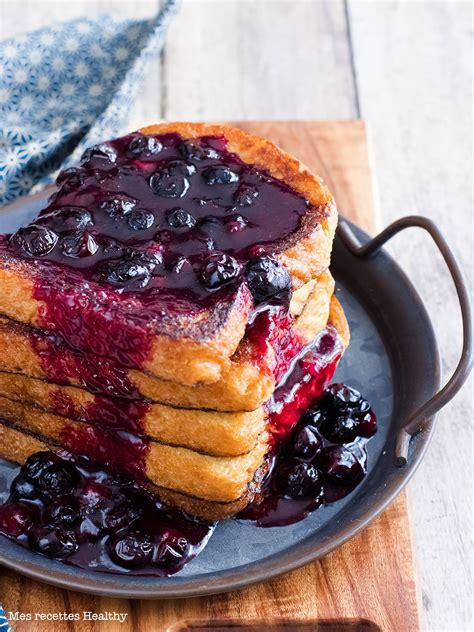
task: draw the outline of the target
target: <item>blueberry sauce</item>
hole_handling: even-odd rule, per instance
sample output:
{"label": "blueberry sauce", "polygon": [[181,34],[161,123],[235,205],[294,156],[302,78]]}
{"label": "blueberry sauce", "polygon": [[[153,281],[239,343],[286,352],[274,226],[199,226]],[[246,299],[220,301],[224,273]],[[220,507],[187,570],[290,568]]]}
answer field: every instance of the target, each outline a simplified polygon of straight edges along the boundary
{"label": "blueberry sauce", "polygon": [[176,573],[202,550],[213,532],[215,525],[162,505],[151,493],[131,479],[112,475],[91,465],[88,460],[63,453],[39,452],[30,456],[11,485],[10,498],[0,509],[0,531],[17,542],[47,556],[79,567],[102,572],[165,576]]}
{"label": "blueberry sauce", "polygon": [[[104,572],[166,576],[177,572],[204,548],[212,534],[215,524],[190,516],[179,510],[166,507],[137,479],[100,470],[88,459],[62,452],[37,452],[28,459],[12,482],[8,501],[0,507],[0,532],[19,543],[45,555],[82,568]],[[308,408],[283,440],[282,430],[268,458],[268,471],[260,492],[246,509],[236,516],[237,520],[251,521],[255,526],[264,527],[284,526],[301,520],[322,505],[334,502],[348,494],[362,481],[367,469],[366,443],[377,430],[376,417],[369,403],[356,390],[341,384],[334,384],[319,394],[317,403]]]}
{"label": "blueberry sauce", "polygon": [[[58,190],[36,220],[10,237],[0,238],[0,251],[35,260],[34,298],[41,302],[40,327],[62,335],[69,346],[113,359],[124,367],[142,367],[150,353],[154,330],[174,332],[171,324],[177,319],[188,320],[217,303],[229,305],[237,301],[243,311],[251,309],[249,295],[253,295],[253,304],[268,302],[288,303],[291,283],[287,272],[274,257],[299,235],[309,205],[302,195],[257,166],[245,163],[235,154],[228,151],[226,138],[208,136],[189,141],[176,134],[145,136],[139,132],[87,149],[79,166],[59,173]],[[322,208],[318,210],[322,219],[326,211]]]}
{"label": "blueberry sauce", "polygon": [[369,402],[354,389],[342,384],[333,384],[316,398],[317,404],[307,409],[283,441],[275,445],[269,461],[268,471],[260,492],[254,499],[236,518],[251,521],[261,527],[285,526],[299,521],[322,505],[334,502],[349,494],[363,479],[367,471],[366,443],[377,431],[376,416]]}

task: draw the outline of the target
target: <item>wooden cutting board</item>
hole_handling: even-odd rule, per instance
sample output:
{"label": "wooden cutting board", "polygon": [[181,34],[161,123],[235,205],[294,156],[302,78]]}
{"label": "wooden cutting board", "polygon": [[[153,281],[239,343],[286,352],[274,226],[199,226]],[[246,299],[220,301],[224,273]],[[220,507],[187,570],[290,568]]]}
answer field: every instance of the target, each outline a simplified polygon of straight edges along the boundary
{"label": "wooden cutting board", "polygon": [[[419,612],[406,496],[403,492],[388,510],[361,533],[343,546],[321,560],[288,574],[260,585],[215,597],[160,601],[134,601],[95,597],[48,586],[6,570],[0,569],[0,600],[6,612],[34,613],[79,613],[80,621],[17,621],[13,623],[14,632],[153,632],[191,630],[225,630],[229,628],[240,630],[369,630],[382,630],[386,632],[416,632],[419,628]],[[323,178],[335,195],[339,209],[368,232],[375,232],[378,227],[365,125],[360,121],[330,122],[272,122],[236,123],[240,127],[269,138],[300,159]],[[96,613],[113,612],[128,614],[123,624],[117,621],[83,620],[84,611]]]}

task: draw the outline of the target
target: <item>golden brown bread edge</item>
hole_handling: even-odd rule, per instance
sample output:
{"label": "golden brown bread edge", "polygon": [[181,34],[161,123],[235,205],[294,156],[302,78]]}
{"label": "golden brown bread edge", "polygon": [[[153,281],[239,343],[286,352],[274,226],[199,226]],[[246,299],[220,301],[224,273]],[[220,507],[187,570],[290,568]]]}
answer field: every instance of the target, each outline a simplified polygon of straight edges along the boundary
{"label": "golden brown bread edge", "polygon": [[[152,484],[171,493],[215,503],[233,503],[246,496],[255,474],[262,464],[267,450],[267,435],[264,430],[259,436],[253,449],[246,454],[235,457],[220,457],[205,455],[186,448],[179,448],[151,441],[146,452],[140,453],[139,461],[143,473]],[[65,448],[68,444],[68,437],[86,437],[90,445],[102,445],[109,449],[113,449],[106,436],[88,424],[75,421],[47,413],[31,406],[0,397],[0,416],[20,431],[45,439],[48,443]],[[345,346],[348,341],[348,328],[344,313],[338,301],[334,297],[332,304],[330,324],[337,328],[340,339]],[[17,460],[18,456],[12,451],[12,445],[5,444],[1,446],[3,458]]]}
{"label": "golden brown bread edge", "polygon": [[[319,275],[329,266],[333,239],[337,222],[337,212],[334,200],[327,187],[300,162],[269,141],[232,127],[199,123],[165,123],[140,129],[141,133],[150,134],[176,132],[189,139],[205,135],[226,136],[229,150],[238,154],[245,162],[252,163],[267,170],[275,177],[283,180],[307,198],[313,206],[303,220],[300,229],[277,245],[275,254],[290,272],[295,290]],[[166,332],[156,331],[149,356],[140,368],[155,376],[189,386],[201,382],[215,383],[229,365],[231,357],[243,336],[251,307],[251,299],[245,284],[238,290],[231,304],[221,304],[214,313],[207,313],[191,321],[185,320]],[[34,298],[34,288],[36,268],[35,261],[3,254],[0,258],[0,314],[37,328],[42,326],[41,313],[44,303]],[[54,274],[54,263],[49,267]]]}
{"label": "golden brown bread edge", "polygon": [[[271,395],[275,386],[275,380],[271,374],[259,368],[251,359],[251,355],[244,339],[232,359],[229,369],[225,371],[221,379],[213,384],[201,384],[191,387],[181,385],[154,377],[140,371],[132,370],[128,371],[127,376],[136,389],[145,399],[179,408],[209,409],[225,412],[253,411],[260,407]],[[334,280],[327,270],[316,280],[310,282],[295,292],[290,305],[291,311],[297,316],[294,326],[299,335],[309,344],[316,334],[325,327],[329,316],[331,299],[334,289]],[[47,380],[48,376],[43,369],[26,328],[6,319],[0,318],[0,371],[12,373],[21,373],[37,379]],[[69,384],[78,388],[82,386],[79,380],[70,378]]]}
{"label": "golden brown bread edge", "polygon": [[[264,431],[257,439],[256,443],[248,453],[230,457],[212,456],[185,448],[166,445],[153,440],[147,441],[148,448],[136,458],[136,467],[143,470],[143,474],[152,484],[208,500],[228,502],[241,496],[261,463],[267,450],[267,436]],[[74,445],[78,438],[85,441],[91,446],[99,445],[113,447],[116,436],[113,432],[107,433],[89,424],[58,416],[26,404],[0,397],[0,417],[21,430],[45,437],[54,443],[74,451]],[[129,452],[124,451],[128,462],[118,464],[124,473],[135,471],[133,447],[131,443]],[[117,458],[112,454],[109,459]],[[67,443],[71,437],[71,444]]]}

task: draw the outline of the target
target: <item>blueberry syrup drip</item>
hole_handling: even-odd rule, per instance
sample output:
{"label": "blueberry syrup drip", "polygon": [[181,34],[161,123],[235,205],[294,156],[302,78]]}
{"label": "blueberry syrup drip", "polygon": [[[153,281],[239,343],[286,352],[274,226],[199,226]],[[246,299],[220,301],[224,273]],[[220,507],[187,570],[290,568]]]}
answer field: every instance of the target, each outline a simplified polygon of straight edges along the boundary
{"label": "blueberry syrup drip", "polygon": [[59,336],[39,334],[32,329],[29,333],[29,339],[39,361],[40,365],[48,380],[61,385],[77,385],[94,394],[134,400],[142,399],[140,393],[129,377],[126,369],[111,360],[91,354],[83,353],[75,349],[70,348]]}
{"label": "blueberry syrup drip", "polygon": [[[125,417],[120,411],[130,411],[133,423],[137,419],[134,409],[122,401],[116,403],[98,396],[105,396],[129,400],[144,400],[125,368],[109,359],[82,352],[69,347],[60,336],[39,334],[34,330],[29,330],[29,340],[37,356],[42,369],[49,381],[62,385],[77,385],[96,395],[95,405],[89,407],[87,413],[79,415],[69,400],[65,401],[59,395],[53,406],[59,414],[76,419],[94,421],[97,416],[106,413],[103,408],[111,412],[116,408],[118,418]],[[265,304],[256,310],[246,329],[245,338],[251,350],[251,361],[263,371],[273,375],[277,384],[287,371],[292,359],[308,345],[293,328],[294,319],[286,305],[271,305]],[[61,410],[69,410],[71,414],[66,414]],[[124,427],[134,432],[134,428]]]}
{"label": "blueberry syrup drip", "polygon": [[86,150],[79,167],[68,169],[58,176],[58,190],[36,220],[13,235],[0,240],[0,248],[35,261],[34,298],[41,302],[40,319],[43,328],[59,333],[72,347],[110,358],[127,367],[142,367],[151,352],[153,332],[174,318],[196,315],[215,304],[242,300],[242,284],[247,283],[256,305],[265,301],[288,303],[291,283],[287,271],[274,258],[284,242],[298,231],[310,205],[302,196],[286,184],[227,150],[225,138],[203,137],[191,142],[175,134],[144,136],[138,132]]}
{"label": "blueberry syrup drip", "polygon": [[100,424],[83,424],[67,425],[60,431],[59,444],[75,455],[87,457],[93,463],[113,473],[128,475],[138,481],[147,481],[146,466],[146,458],[149,452],[150,444],[150,439],[123,430],[111,431],[105,428],[103,420]]}
{"label": "blueberry syrup drip", "polygon": [[164,506],[145,488],[126,477],[115,476],[94,467],[88,460],[63,453],[40,452],[31,455],[12,483],[10,499],[0,509],[0,531],[17,542],[42,554],[85,569],[113,573],[165,576],[176,573],[202,550],[211,536],[215,525]]}
{"label": "blueberry syrup drip", "polygon": [[[79,420],[87,423],[66,424],[60,434],[60,444],[65,446],[71,453],[85,456],[95,463],[115,473],[127,474],[143,481],[147,479],[146,460],[152,439],[144,435],[143,421],[145,415],[149,409],[149,404],[143,401],[125,402],[122,411],[120,401],[96,396],[94,402],[79,410],[68,396],[57,390],[53,395],[52,403],[55,412],[66,417]],[[332,327],[328,327],[313,343],[294,359],[284,378],[267,405],[269,414],[269,428],[272,434],[272,445],[277,443],[287,436],[302,414],[314,399],[320,396],[332,377],[342,350],[335,331]]]}
{"label": "blueberry syrup drip", "polygon": [[[330,325],[322,331],[311,345],[303,347],[298,354],[294,355],[290,361],[282,364],[279,373],[286,367],[286,373],[280,376],[277,387],[267,405],[269,416],[269,424],[274,444],[286,438],[302,415],[312,403],[319,399],[331,380],[343,351],[343,346],[334,327]],[[293,349],[297,342],[290,345]]]}
{"label": "blueberry syrup drip", "polygon": [[[302,415],[298,415],[296,425],[291,428],[297,408],[282,411],[273,422],[279,424],[275,430],[281,434],[281,426],[286,432],[290,427],[292,431],[281,443],[275,443],[269,462],[269,469],[260,492],[254,499],[236,518],[251,521],[259,527],[285,526],[299,521],[322,505],[337,501],[353,491],[366,475],[367,469],[366,443],[377,431],[376,416],[370,404],[354,389],[342,384],[334,384],[316,395],[317,387],[314,392],[313,406]],[[323,338],[320,342],[325,346],[329,342]],[[286,413],[291,419],[288,425]],[[282,413],[284,421],[281,425]]]}
{"label": "blueberry syrup drip", "polygon": [[94,424],[98,423],[106,429],[123,430],[139,435],[144,434],[144,419],[150,408],[151,404],[143,400],[133,401],[95,395],[93,401],[83,405],[76,404],[68,394],[59,390],[54,390],[50,395],[50,401],[51,409],[57,414],[72,419]]}

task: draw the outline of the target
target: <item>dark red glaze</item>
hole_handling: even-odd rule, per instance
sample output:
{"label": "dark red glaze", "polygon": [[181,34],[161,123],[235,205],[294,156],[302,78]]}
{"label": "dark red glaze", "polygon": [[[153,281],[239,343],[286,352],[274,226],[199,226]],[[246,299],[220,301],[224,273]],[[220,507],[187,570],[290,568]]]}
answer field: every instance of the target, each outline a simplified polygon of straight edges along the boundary
{"label": "dark red glaze", "polygon": [[150,408],[150,404],[142,400],[134,401],[95,395],[93,401],[84,405],[75,404],[72,398],[63,391],[57,390],[52,392],[50,397],[51,407],[55,413],[65,417],[90,423],[100,423],[105,429],[125,430],[138,435],[143,434],[144,418]]}
{"label": "dark red glaze", "polygon": [[101,466],[114,473],[127,474],[138,480],[146,480],[146,457],[149,451],[149,439],[124,431],[109,431],[97,425],[78,424],[66,426],[62,431],[60,437],[60,444],[74,454],[87,457],[95,464]]}
{"label": "dark red glaze", "polygon": [[58,178],[59,189],[34,223],[16,232],[10,240],[0,239],[0,248],[35,261],[34,298],[44,303],[40,311],[41,327],[61,334],[69,346],[113,359],[124,367],[141,367],[149,356],[154,331],[160,331],[160,325],[179,315],[194,315],[218,302],[234,300],[244,277],[246,261],[259,249],[268,256],[279,251],[280,245],[299,229],[309,206],[301,195],[284,183],[227,151],[225,138],[204,137],[190,143],[176,134],[147,137],[137,133],[88,149],[79,167],[66,170]]}
{"label": "dark red glaze", "polygon": [[[106,358],[72,349],[58,335],[50,335],[30,329],[29,338],[32,346],[36,353],[43,371],[50,381],[62,385],[77,385],[96,395],[101,395],[130,400],[144,400],[142,396],[130,377],[127,369]],[[251,350],[251,360],[263,370],[274,376],[277,384],[287,371],[293,358],[309,346],[292,327],[294,320],[286,305],[264,305],[257,309],[246,329],[245,338]],[[88,406],[85,415],[83,410],[78,413],[70,401],[58,394],[54,407],[58,413],[76,419],[95,421],[98,415],[114,415],[118,420],[130,415],[132,424],[136,427],[140,409],[143,415],[147,408],[146,402],[136,408],[122,401],[115,402],[106,398],[95,397],[94,405]],[[126,425],[122,427],[136,433],[133,427]]]}
{"label": "dark red glaze", "polygon": [[340,340],[336,329],[329,325],[316,339],[311,345],[304,347],[300,354],[292,359],[286,374],[281,379],[270,400],[267,405],[269,412],[269,426],[272,433],[273,440],[277,442],[287,437],[302,415],[312,403],[319,399],[330,382],[333,376],[343,351],[343,346]]}
{"label": "dark red glaze", "polygon": [[[60,464],[64,459],[76,469],[75,485],[70,488],[67,494],[51,498],[41,493],[41,474],[33,480],[28,471],[28,461],[21,469],[21,475],[33,482],[36,494],[30,498],[10,499],[0,509],[0,531],[20,544],[69,564],[90,570],[113,573],[165,576],[176,573],[204,548],[214,529],[214,524],[192,517],[163,505],[148,491],[132,480],[96,469],[86,460],[61,453]],[[131,558],[130,547],[140,536],[146,538],[149,544],[146,557],[136,555]],[[116,550],[122,553],[121,558],[117,559]]]}
{"label": "dark red glaze", "polygon": [[34,330],[29,330],[29,340],[39,360],[42,369],[49,380],[60,385],[77,385],[95,394],[130,399],[140,399],[141,395],[129,377],[126,369],[106,358],[81,352],[71,348],[58,336],[45,334]]}

